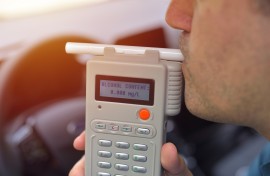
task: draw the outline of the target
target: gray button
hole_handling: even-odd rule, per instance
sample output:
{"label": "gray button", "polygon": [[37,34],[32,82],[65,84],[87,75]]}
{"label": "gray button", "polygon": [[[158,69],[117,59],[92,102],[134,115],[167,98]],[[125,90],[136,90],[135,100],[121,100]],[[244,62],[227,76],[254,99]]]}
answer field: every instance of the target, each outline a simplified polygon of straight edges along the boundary
{"label": "gray button", "polygon": [[132,132],[132,127],[130,126],[124,125],[121,129],[122,132]]}
{"label": "gray button", "polygon": [[111,163],[105,162],[98,162],[98,166],[101,168],[106,168],[107,169],[111,168]]}
{"label": "gray button", "polygon": [[98,129],[106,129],[106,124],[99,122],[97,124],[96,122],[95,128]]}
{"label": "gray button", "polygon": [[98,151],[98,156],[106,158],[110,158],[112,155],[112,153],[108,151]]}
{"label": "gray button", "polygon": [[111,174],[102,172],[98,172],[97,176],[111,176]]}
{"label": "gray button", "polygon": [[115,156],[116,159],[127,160],[129,159],[129,155],[125,153],[116,153]]}
{"label": "gray button", "polygon": [[150,130],[146,128],[137,128],[136,132],[139,134],[144,135],[149,135],[150,134]]}
{"label": "gray button", "polygon": [[99,140],[98,143],[100,146],[107,147],[111,147],[112,145],[112,141],[106,140]]}
{"label": "gray button", "polygon": [[128,171],[129,170],[129,166],[128,165],[120,164],[115,164],[115,169],[122,171]]}
{"label": "gray button", "polygon": [[130,144],[126,142],[116,142],[116,144],[115,144],[117,148],[128,149],[130,146]]}
{"label": "gray button", "polygon": [[146,162],[147,161],[147,157],[146,156],[138,155],[133,155],[133,160],[135,161],[142,162]]}
{"label": "gray button", "polygon": [[115,131],[119,131],[119,126],[115,124],[109,124],[108,126],[108,130]]}
{"label": "gray button", "polygon": [[148,149],[147,145],[141,144],[134,144],[133,147],[134,150],[145,151],[149,150]]}
{"label": "gray button", "polygon": [[145,167],[135,166],[133,166],[132,169],[134,172],[141,173],[146,173],[147,171]]}

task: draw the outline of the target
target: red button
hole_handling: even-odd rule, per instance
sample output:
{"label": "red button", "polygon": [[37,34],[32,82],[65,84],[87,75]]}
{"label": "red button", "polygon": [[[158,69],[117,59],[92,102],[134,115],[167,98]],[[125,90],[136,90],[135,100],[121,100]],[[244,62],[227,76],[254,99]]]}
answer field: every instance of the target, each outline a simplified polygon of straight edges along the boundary
{"label": "red button", "polygon": [[141,109],[139,112],[139,118],[142,120],[148,120],[150,117],[150,111],[147,109]]}

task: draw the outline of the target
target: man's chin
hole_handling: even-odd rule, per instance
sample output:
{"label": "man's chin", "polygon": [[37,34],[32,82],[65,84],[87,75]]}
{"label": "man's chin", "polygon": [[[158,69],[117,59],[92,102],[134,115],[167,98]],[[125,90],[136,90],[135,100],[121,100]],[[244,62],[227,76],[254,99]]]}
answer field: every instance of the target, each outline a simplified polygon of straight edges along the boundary
{"label": "man's chin", "polygon": [[198,117],[200,117],[202,114],[202,109],[201,111],[202,106],[197,104],[199,103],[198,102],[196,97],[192,92],[191,94],[188,88],[185,89],[185,94],[184,94],[185,96],[184,101],[185,99],[185,104],[189,112]]}
{"label": "man's chin", "polygon": [[201,97],[195,93],[191,93],[193,92],[188,90],[186,91],[185,92],[185,104],[187,108],[190,113],[197,117],[208,121],[219,122],[221,122],[220,121],[217,115],[218,113],[217,111],[216,113],[216,108],[212,107],[211,107],[206,103],[208,102],[204,100],[203,101]]}

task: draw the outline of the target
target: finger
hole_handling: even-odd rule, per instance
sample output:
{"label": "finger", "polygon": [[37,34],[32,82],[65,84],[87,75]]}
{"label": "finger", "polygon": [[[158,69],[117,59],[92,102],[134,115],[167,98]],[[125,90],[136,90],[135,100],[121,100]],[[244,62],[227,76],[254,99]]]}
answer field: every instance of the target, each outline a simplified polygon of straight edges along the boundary
{"label": "finger", "polygon": [[84,176],[85,174],[85,166],[84,168],[85,164],[85,157],[83,156],[73,167],[69,173],[69,176]]}
{"label": "finger", "polygon": [[73,144],[74,148],[78,150],[84,150],[85,148],[85,131],[84,131],[74,140]]}
{"label": "finger", "polygon": [[172,143],[168,143],[163,145],[161,153],[161,163],[163,167],[165,170],[164,175],[167,176],[192,176],[192,174],[186,165],[184,159],[178,155],[178,153],[176,148]]}

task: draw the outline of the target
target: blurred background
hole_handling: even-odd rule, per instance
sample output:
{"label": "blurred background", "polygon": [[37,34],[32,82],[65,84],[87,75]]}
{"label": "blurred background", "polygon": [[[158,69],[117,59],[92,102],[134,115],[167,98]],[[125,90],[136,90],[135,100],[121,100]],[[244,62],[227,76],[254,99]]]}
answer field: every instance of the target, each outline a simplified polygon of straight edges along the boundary
{"label": "blurred background", "polygon": [[[74,138],[84,130],[85,92],[85,63],[89,55],[66,55],[64,48],[67,41],[128,45],[170,48],[178,48],[179,32],[167,26],[164,19],[169,0],[69,0],[27,0],[23,1],[15,0],[0,0],[0,7],[0,144],[0,176],[62,176],[67,175],[72,166],[84,154],[73,149],[72,145]],[[267,141],[249,128],[215,123],[204,121],[190,114],[183,103],[182,111],[179,115],[169,118],[167,140],[176,144],[180,153],[184,156],[189,167],[193,172],[195,176],[244,176],[250,163]]]}

